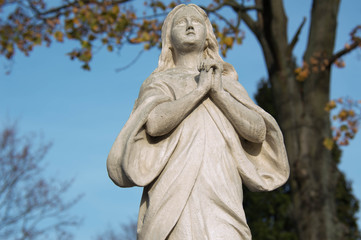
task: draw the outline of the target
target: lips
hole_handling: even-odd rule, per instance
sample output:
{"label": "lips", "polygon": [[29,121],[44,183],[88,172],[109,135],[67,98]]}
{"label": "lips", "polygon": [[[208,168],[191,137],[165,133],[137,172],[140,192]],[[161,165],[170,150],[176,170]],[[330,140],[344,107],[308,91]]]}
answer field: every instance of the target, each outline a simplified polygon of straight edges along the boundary
{"label": "lips", "polygon": [[192,30],[188,30],[186,33],[186,35],[192,35],[190,34],[195,35],[195,32]]}

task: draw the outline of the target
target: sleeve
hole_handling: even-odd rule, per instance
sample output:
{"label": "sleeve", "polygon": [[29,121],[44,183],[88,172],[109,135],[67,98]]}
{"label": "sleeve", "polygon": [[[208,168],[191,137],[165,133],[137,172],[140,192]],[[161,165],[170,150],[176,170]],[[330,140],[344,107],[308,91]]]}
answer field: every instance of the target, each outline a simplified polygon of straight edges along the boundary
{"label": "sleeve", "polygon": [[146,132],[144,128],[149,113],[158,105],[164,102],[173,100],[174,96],[169,86],[165,83],[157,80],[156,76],[151,75],[143,84],[133,110],[128,120],[114,142],[107,159],[107,168],[109,176],[115,184],[122,187],[141,186],[145,186],[154,180],[159,174],[164,167],[172,151],[176,145],[177,139],[176,134],[173,132],[165,136],[154,138],[149,136]]}
{"label": "sleeve", "polygon": [[228,92],[237,100],[250,109],[260,114],[264,119],[266,126],[266,137],[264,143],[252,143],[240,138],[240,143],[244,153],[244,156],[236,156],[239,158],[238,169],[245,185],[252,191],[270,191],[284,184],[288,179],[290,171],[282,133],[277,123],[273,117],[258,106],[251,100],[242,85],[235,81],[224,81],[224,89]]}

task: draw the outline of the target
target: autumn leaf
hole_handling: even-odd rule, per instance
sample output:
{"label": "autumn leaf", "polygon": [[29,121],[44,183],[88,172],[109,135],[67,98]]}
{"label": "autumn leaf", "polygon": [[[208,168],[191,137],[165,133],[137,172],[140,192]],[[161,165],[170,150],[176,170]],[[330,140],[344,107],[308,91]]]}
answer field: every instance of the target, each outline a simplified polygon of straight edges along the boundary
{"label": "autumn leaf", "polygon": [[332,119],[333,121],[332,127],[333,135],[333,139],[338,145],[343,146],[348,145],[350,140],[354,138],[356,133],[358,132],[358,128],[361,120],[361,102],[348,98],[340,98],[330,101],[325,107],[325,111],[337,111],[337,113],[333,115]]}
{"label": "autumn leaf", "polygon": [[59,31],[56,31],[54,34],[55,39],[59,42],[63,42],[63,33]]}
{"label": "autumn leaf", "polygon": [[118,14],[120,10],[119,11],[119,6],[117,5],[115,5],[113,6],[111,12],[112,10],[112,13],[117,15]]}
{"label": "autumn leaf", "polygon": [[225,45],[230,48],[233,46],[234,39],[231,37],[226,37],[224,40]]}
{"label": "autumn leaf", "polygon": [[82,65],[82,67],[85,71],[86,70],[90,71],[90,67],[88,63],[86,63]]}
{"label": "autumn leaf", "polygon": [[144,45],[144,49],[147,50],[149,50],[151,46],[149,45],[151,44],[147,43]]}
{"label": "autumn leaf", "polygon": [[78,59],[84,62],[89,62],[91,60],[92,56],[92,55],[91,51],[87,50],[85,51],[83,51],[78,58],[80,58]]}
{"label": "autumn leaf", "polygon": [[325,138],[323,142],[323,144],[327,149],[331,151],[332,150],[334,146],[334,142],[333,139],[329,138]]}
{"label": "autumn leaf", "polygon": [[328,102],[325,108],[325,112],[326,110],[328,112],[336,107],[336,102],[333,100],[332,100]]}

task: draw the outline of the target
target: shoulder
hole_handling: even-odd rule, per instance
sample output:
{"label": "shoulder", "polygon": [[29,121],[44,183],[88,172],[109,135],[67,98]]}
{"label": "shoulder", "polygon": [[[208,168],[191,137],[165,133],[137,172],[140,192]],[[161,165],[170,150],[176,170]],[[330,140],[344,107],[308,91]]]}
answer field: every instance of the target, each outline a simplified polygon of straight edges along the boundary
{"label": "shoulder", "polygon": [[140,89],[138,98],[137,102],[138,101],[142,102],[145,99],[147,99],[151,97],[158,97],[162,96],[171,99],[175,98],[174,97],[173,90],[169,83],[170,76],[168,72],[166,71],[162,71],[164,72],[159,72],[153,73],[144,81]]}
{"label": "shoulder", "polygon": [[159,72],[154,72],[143,82],[142,87],[145,87],[154,84],[159,84],[167,82],[172,76],[170,69],[165,71]]}

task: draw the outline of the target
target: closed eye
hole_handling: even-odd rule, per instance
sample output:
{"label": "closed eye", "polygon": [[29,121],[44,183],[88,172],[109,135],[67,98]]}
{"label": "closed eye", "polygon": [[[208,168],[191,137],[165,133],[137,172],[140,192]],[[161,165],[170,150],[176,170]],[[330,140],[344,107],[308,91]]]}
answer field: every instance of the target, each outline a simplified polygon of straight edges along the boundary
{"label": "closed eye", "polygon": [[202,21],[200,19],[196,18],[192,18],[192,22],[195,23],[202,23]]}
{"label": "closed eye", "polygon": [[186,23],[185,19],[182,19],[178,21],[177,20],[176,25],[181,25]]}

